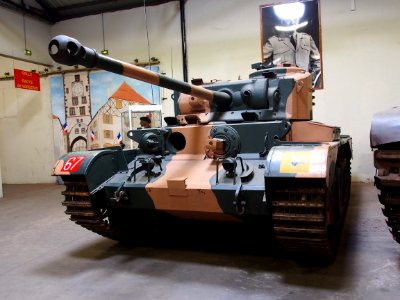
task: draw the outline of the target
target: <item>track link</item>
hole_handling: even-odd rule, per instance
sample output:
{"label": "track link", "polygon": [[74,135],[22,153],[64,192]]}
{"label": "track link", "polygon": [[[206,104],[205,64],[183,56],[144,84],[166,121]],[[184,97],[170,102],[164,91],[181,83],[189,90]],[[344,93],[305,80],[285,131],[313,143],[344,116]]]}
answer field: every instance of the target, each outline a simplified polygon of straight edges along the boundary
{"label": "track link", "polygon": [[[382,212],[386,218],[386,222],[390,229],[389,230],[393,237],[396,242],[400,243],[400,187],[387,186],[380,184],[376,186],[380,189],[379,202],[383,205]],[[399,183],[400,186],[400,180]]]}
{"label": "track link", "polygon": [[[307,191],[301,190],[278,190],[275,194],[278,200],[272,202],[273,212],[273,219],[275,236],[279,244],[287,252],[294,254],[316,254],[325,257],[330,257],[333,255],[331,241],[328,235],[326,209],[323,200],[327,193],[325,189],[308,189]],[[290,199],[289,201],[279,199]]]}
{"label": "track link", "polygon": [[105,237],[116,240],[120,240],[122,236],[120,231],[111,227],[108,221],[108,213],[106,209],[95,206],[88,190],[88,186],[86,182],[76,182],[73,181],[64,183],[67,189],[61,193],[65,196],[65,200],[61,204],[66,207],[66,214],[70,215],[70,220],[87,229]]}
{"label": "track link", "polygon": [[350,197],[350,149],[342,146],[339,151],[335,174],[335,181],[331,189],[327,187],[311,188],[281,189],[275,190],[272,205],[272,209],[273,213],[272,218],[275,237],[278,243],[283,250],[293,255],[300,255],[303,257],[317,257],[328,260],[331,260],[335,258],[340,237]]}
{"label": "track link", "polygon": [[393,237],[396,242],[400,243],[400,167],[400,156],[399,143],[395,143],[393,144],[383,145],[382,148],[378,148],[374,153],[374,164],[377,169],[375,177],[375,185],[380,190],[380,194],[378,195],[380,203],[383,205],[382,212],[386,218],[386,222]]}

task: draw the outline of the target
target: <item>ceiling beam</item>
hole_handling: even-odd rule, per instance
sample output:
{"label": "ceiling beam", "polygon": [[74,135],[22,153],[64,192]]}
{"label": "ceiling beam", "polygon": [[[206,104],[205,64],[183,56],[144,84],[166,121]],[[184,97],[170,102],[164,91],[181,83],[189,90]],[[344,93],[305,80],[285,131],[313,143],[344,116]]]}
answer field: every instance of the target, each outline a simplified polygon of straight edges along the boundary
{"label": "ceiling beam", "polygon": [[[81,3],[55,7],[52,6],[48,0],[34,0],[43,8],[41,9],[24,5],[22,1],[21,5],[11,0],[0,0],[0,7],[3,7],[45,22],[51,24],[68,19],[104,13],[141,7],[143,6],[143,1],[138,0],[134,1],[130,0],[96,0],[98,1],[91,0]],[[152,6],[162,4],[169,2],[177,1],[179,0],[146,0],[146,6]]]}
{"label": "ceiling beam", "polygon": [[57,11],[56,9],[52,8],[46,0],[35,0],[35,2],[39,4],[43,9],[43,11],[47,18],[53,22],[54,23],[60,20],[60,16]]}
{"label": "ceiling beam", "polygon": [[[104,0],[100,1],[90,1],[82,3],[63,6],[57,7],[57,10],[61,16],[59,21],[73,18],[82,17],[89,15],[93,15],[103,13],[129,9],[141,7],[143,6],[143,1],[127,1]],[[177,1],[179,0],[150,0],[145,2],[147,6],[152,6],[161,4],[169,2]]]}
{"label": "ceiling beam", "polygon": [[24,5],[20,5],[12,1],[8,0],[0,0],[0,7],[3,7],[17,12],[21,14],[22,15],[24,14],[31,17],[41,21],[43,21],[47,23],[54,24],[54,22],[47,17],[43,12],[43,11],[32,7],[28,7],[28,8]]}

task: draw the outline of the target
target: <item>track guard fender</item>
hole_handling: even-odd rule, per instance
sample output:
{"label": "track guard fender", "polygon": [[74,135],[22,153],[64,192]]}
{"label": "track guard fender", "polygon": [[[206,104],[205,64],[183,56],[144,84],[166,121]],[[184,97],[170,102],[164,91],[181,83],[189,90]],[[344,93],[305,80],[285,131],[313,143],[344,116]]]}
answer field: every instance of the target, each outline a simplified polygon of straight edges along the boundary
{"label": "track guard fender", "polygon": [[310,178],[321,179],[325,178],[328,184],[329,179],[333,174],[336,161],[338,147],[333,146],[331,143],[322,143],[320,144],[310,144],[286,145],[276,146],[272,148],[267,157],[265,164],[265,178]]}
{"label": "track guard fender", "polygon": [[79,152],[74,152],[68,153],[61,157],[55,164],[53,168],[53,176],[60,176],[64,181],[68,181],[70,177],[79,177],[84,176],[87,182],[89,188],[89,192],[91,192],[108,179],[118,172],[123,171],[127,171],[128,167],[124,156],[122,150],[108,149]]}

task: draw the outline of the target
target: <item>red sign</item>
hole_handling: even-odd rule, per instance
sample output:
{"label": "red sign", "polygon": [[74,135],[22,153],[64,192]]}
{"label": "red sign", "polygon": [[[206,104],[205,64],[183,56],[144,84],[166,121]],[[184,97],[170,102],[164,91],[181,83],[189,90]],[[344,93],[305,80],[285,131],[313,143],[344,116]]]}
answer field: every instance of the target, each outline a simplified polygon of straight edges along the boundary
{"label": "red sign", "polygon": [[83,161],[86,157],[87,156],[70,156],[63,166],[62,171],[69,172],[74,172],[78,171],[79,167]]}
{"label": "red sign", "polygon": [[40,77],[38,73],[25,71],[24,70],[14,69],[14,74],[15,88],[27,89],[29,90],[40,91]]}

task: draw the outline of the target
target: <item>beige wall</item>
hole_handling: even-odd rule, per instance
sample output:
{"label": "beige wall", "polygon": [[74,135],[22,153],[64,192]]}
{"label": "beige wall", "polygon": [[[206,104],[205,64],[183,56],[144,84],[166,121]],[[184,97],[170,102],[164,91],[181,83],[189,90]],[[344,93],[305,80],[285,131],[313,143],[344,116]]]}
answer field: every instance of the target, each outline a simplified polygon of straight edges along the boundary
{"label": "beige wall", "polygon": [[[54,156],[53,151],[52,124],[49,97],[49,85],[47,79],[41,79],[41,92],[28,91],[14,88],[14,81],[0,81],[0,150],[1,172],[3,183],[30,183],[53,182],[54,180],[50,175]],[[23,21],[22,16],[12,11],[0,7],[0,53],[29,59],[45,63],[51,63],[51,59],[46,54],[47,45],[50,34],[50,25],[25,17],[27,47],[33,51],[32,56],[28,57],[24,56],[24,48]],[[44,70],[43,66],[13,60],[0,57],[0,76],[7,72],[13,73],[13,68],[28,70]]]}
{"label": "beige wall", "polygon": [[387,0],[379,1],[369,0],[357,1],[357,11],[349,11],[350,1],[345,0],[335,1],[322,0],[323,57],[325,84],[324,90],[316,92],[315,118],[334,124],[341,124],[342,132],[352,135],[354,147],[352,170],[353,179],[360,180],[372,180],[375,170],[373,166],[373,156],[370,148],[369,139],[370,124],[373,113],[398,105],[400,100],[396,91],[399,85],[397,71],[400,67],[400,61],[397,56],[400,51],[400,1],[394,0]]}
{"label": "beige wall", "polygon": [[[350,11],[350,0],[321,1],[321,12],[324,78],[325,88],[315,93],[314,120],[340,126],[342,133],[352,135],[354,147],[352,167],[353,180],[361,181],[372,180],[375,170],[373,166],[373,158],[369,143],[370,122],[373,113],[398,105],[400,100],[397,93],[398,79],[397,71],[400,66],[398,55],[400,51],[400,0],[385,0],[377,2],[373,0],[357,1],[357,11]],[[250,71],[250,63],[259,61],[261,56],[259,5],[282,2],[270,0],[256,1],[233,0],[229,1],[199,1],[191,0],[186,5],[190,77],[202,77],[208,81],[212,79],[230,79],[245,78]]]}
{"label": "beige wall", "polygon": [[[182,79],[181,37],[180,32],[180,19],[179,4],[177,0],[163,5],[147,7],[147,16],[150,47],[150,57],[157,57],[161,62],[160,68],[162,72],[165,72],[167,76],[173,76],[178,79]],[[106,48],[110,51],[110,56],[125,61],[133,63],[136,58],[141,62],[145,62],[149,59],[147,43],[144,8],[138,8],[136,9],[126,10],[113,13],[104,13],[105,41]],[[86,17],[68,20],[55,24],[51,29],[51,36],[62,34],[75,37],[83,44],[100,51],[103,49],[101,15],[94,15]],[[173,104],[168,91],[164,91],[168,100],[163,102],[165,115],[169,116],[173,115]]]}
{"label": "beige wall", "polygon": [[[19,89],[15,89],[13,81],[4,81],[0,82],[0,155],[2,179],[4,183],[42,183],[53,182],[55,179],[50,176],[54,159],[53,135],[52,126],[52,119],[50,103],[50,92],[49,81],[46,79],[41,79],[41,92],[37,92]],[[19,67],[23,70],[24,66]]]}
{"label": "beige wall", "polygon": [[[25,51],[23,28],[23,19],[21,14],[2,8],[0,8],[0,53],[19,57],[28,58],[35,61],[39,61],[45,63],[51,63],[51,59],[47,54],[47,50],[48,40],[50,36],[50,25],[26,16],[25,18],[26,38],[26,45],[28,49],[32,50],[32,56],[28,57],[24,55]],[[6,62],[2,62],[1,71],[3,70],[4,64]],[[12,65],[12,61],[8,62]]]}
{"label": "beige wall", "polygon": [[2,183],[1,168],[1,160],[0,163],[0,198],[4,197],[3,196]]}
{"label": "beige wall", "polygon": [[[400,49],[400,19],[398,15],[400,0],[381,0],[378,8],[375,0],[357,1],[357,11],[350,11],[350,0],[321,0],[323,56],[325,88],[316,92],[315,120],[342,127],[342,132],[353,136],[354,156],[352,171],[354,180],[371,180],[374,174],[369,141],[370,120],[373,113],[396,105],[398,101],[395,89],[398,79],[396,71],[400,63],[396,56]],[[202,0],[188,0],[186,6],[189,78],[201,77],[206,81],[213,79],[234,80],[239,77],[246,78],[251,71],[250,64],[261,60],[259,5],[270,3],[274,0],[255,1],[239,0],[222,1]],[[42,79],[42,92],[37,94],[13,89],[0,81],[0,158],[4,183],[47,182],[53,180],[49,175],[53,161],[50,102],[47,79]],[[161,60],[160,68],[166,75],[181,79],[182,73],[179,13],[179,4],[175,1],[168,4],[147,8],[151,55]],[[104,14],[106,43],[111,56],[130,62],[137,58],[141,61],[148,60],[144,12],[141,8]],[[38,58],[46,60],[48,36],[63,34],[72,35],[94,49],[102,50],[101,15],[96,15],[61,22],[49,27],[31,22],[32,35],[37,36],[33,52],[39,51]],[[0,50],[12,51],[21,46],[21,21],[12,22],[8,12],[0,7]],[[165,115],[171,115],[173,102],[169,99],[163,102]]]}

